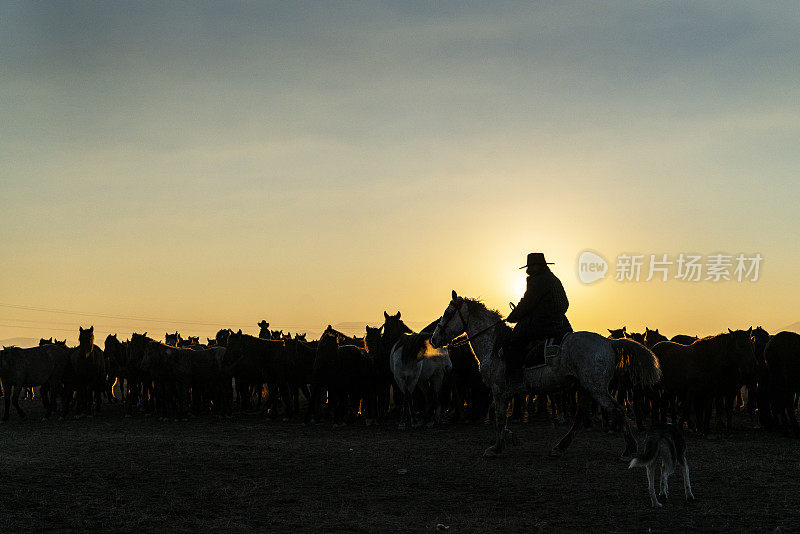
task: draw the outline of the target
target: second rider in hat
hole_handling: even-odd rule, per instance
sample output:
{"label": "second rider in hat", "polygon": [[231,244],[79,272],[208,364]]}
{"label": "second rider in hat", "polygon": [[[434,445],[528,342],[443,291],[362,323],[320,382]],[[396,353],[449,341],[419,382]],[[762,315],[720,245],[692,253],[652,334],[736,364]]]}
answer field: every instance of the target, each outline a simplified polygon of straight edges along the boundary
{"label": "second rider in hat", "polygon": [[569,306],[568,300],[561,281],[554,275],[548,266],[552,264],[545,261],[543,253],[535,252],[527,255],[527,264],[520,268],[525,268],[528,275],[526,291],[519,303],[509,315],[505,321],[516,324],[509,339],[503,343],[503,355],[507,368],[507,379],[511,388],[515,390],[524,390],[523,374],[524,352],[529,343],[555,337],[557,344],[566,333],[572,332],[572,328],[565,314]]}

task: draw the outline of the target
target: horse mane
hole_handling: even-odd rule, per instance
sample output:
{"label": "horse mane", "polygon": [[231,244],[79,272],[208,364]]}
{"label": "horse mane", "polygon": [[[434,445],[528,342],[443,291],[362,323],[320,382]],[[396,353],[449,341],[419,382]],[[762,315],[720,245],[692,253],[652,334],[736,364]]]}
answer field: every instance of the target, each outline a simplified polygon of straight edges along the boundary
{"label": "horse mane", "polygon": [[406,362],[415,361],[420,359],[420,355],[426,343],[432,337],[432,332],[422,332],[420,333],[402,334],[396,343],[402,350],[401,357],[401,361]]}
{"label": "horse mane", "polygon": [[479,298],[471,298],[463,297],[465,302],[467,303],[468,309],[471,313],[473,310],[478,312],[483,311],[487,312],[499,321],[504,319],[503,315],[496,309],[487,307]]}

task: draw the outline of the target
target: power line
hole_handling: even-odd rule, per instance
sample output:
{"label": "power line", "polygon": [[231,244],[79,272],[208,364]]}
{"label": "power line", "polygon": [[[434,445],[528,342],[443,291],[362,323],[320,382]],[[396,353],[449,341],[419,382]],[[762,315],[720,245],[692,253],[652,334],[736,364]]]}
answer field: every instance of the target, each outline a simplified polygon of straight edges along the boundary
{"label": "power line", "polygon": [[164,323],[221,327],[225,326],[218,322],[210,322],[192,321],[173,319],[139,316],[122,315],[105,313],[94,313],[79,311],[75,311],[37,306],[32,306],[4,303],[0,303],[0,307],[30,311],[71,315],[93,317],[99,317],[125,320],[146,321]]}

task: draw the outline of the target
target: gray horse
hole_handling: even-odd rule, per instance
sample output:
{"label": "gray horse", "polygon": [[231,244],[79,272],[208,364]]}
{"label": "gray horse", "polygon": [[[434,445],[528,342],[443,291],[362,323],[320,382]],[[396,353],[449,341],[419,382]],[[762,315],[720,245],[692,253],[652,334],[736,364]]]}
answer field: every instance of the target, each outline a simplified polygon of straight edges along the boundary
{"label": "gray horse", "polygon": [[[621,405],[609,394],[608,387],[615,374],[625,374],[633,384],[647,386],[657,384],[661,377],[658,361],[652,352],[637,342],[627,339],[612,340],[592,332],[578,331],[567,335],[562,341],[560,354],[548,365],[525,369],[525,383],[527,390],[539,393],[553,392],[577,381],[582,390],[579,394],[579,408],[570,430],[551,451],[551,455],[559,456],[567,449],[581,421],[580,415],[586,414],[591,396],[602,408],[609,410],[622,425],[626,446],[621,458],[628,461],[636,452],[637,445]],[[502,452],[505,440],[514,438],[507,426],[507,409],[510,398],[517,392],[509,389],[506,378],[504,360],[497,354],[501,338],[510,330],[500,314],[476,300],[460,297],[453,290],[452,298],[435,329],[430,342],[440,348],[465,331],[479,360],[483,379],[492,392],[495,407],[496,443],[485,451],[484,456],[496,456]]]}

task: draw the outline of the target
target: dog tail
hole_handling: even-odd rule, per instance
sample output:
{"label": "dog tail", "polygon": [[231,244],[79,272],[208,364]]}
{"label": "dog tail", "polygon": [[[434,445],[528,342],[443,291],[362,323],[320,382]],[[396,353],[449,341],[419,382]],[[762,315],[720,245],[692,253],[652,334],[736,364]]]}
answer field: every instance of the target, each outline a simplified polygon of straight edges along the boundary
{"label": "dog tail", "polygon": [[644,452],[639,456],[632,459],[629,465],[629,469],[635,467],[647,467],[656,459],[658,452],[658,438],[653,437],[647,440]]}

